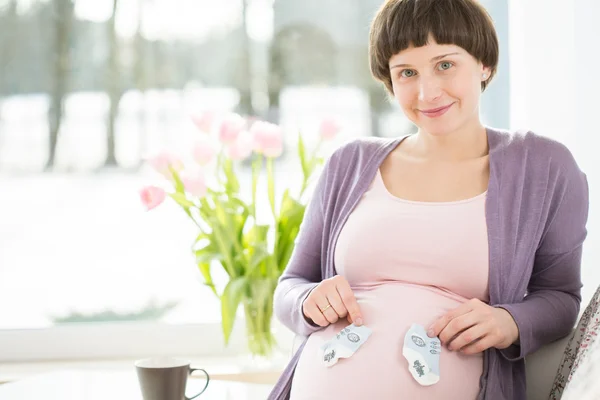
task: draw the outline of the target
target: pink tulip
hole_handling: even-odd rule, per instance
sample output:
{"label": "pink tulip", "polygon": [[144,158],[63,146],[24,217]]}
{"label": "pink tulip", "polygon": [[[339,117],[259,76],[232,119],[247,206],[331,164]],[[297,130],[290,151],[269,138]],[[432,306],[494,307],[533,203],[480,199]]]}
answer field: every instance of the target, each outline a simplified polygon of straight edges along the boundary
{"label": "pink tulip", "polygon": [[223,120],[220,127],[219,132],[219,139],[222,143],[227,144],[233,143],[237,138],[242,130],[244,130],[246,124],[246,120],[238,114],[234,113],[229,113]]}
{"label": "pink tulip", "polygon": [[189,171],[183,171],[181,178],[182,182],[186,191],[194,196],[198,197],[202,197],[206,194],[207,190],[206,182],[204,176],[200,170],[191,170]]}
{"label": "pink tulip", "polygon": [[165,200],[166,196],[166,192],[162,189],[158,187],[154,186],[146,186],[140,190],[140,197],[142,202],[148,211],[151,210],[159,205]]}
{"label": "pink tulip", "polygon": [[182,161],[175,156],[166,152],[160,154],[149,159],[148,162],[152,167],[155,170],[164,176],[168,179],[172,179],[170,168],[174,169],[176,171],[180,171],[183,167]]}
{"label": "pink tulip", "polygon": [[226,155],[233,160],[236,161],[242,160],[248,157],[252,153],[253,147],[253,138],[251,134],[247,131],[242,131],[239,135],[235,142],[226,147]]}
{"label": "pink tulip", "polygon": [[283,151],[283,133],[281,128],[277,125],[262,121],[257,121],[252,126],[250,131],[254,138],[254,148],[258,153],[263,154],[267,157],[275,158],[281,155]]}
{"label": "pink tulip", "polygon": [[341,128],[337,121],[332,118],[327,118],[322,120],[319,128],[319,133],[322,140],[331,140],[335,138],[339,132]]}
{"label": "pink tulip", "polygon": [[255,122],[259,121],[259,118],[256,116],[248,116],[247,118],[246,116],[247,126],[248,128],[252,126]]}
{"label": "pink tulip", "polygon": [[196,126],[201,132],[209,134],[211,132],[212,128],[215,118],[215,113],[211,111],[207,111],[199,115],[191,116],[193,122]]}
{"label": "pink tulip", "polygon": [[192,154],[193,158],[199,165],[204,166],[208,165],[215,157],[217,152],[217,149],[214,142],[207,136],[203,136],[195,145]]}

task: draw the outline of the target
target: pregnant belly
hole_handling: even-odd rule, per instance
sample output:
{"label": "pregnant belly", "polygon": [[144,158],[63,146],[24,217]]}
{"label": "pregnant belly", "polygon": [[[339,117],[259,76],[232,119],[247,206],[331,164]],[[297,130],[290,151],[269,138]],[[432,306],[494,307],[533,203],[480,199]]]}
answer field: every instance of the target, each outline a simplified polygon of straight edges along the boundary
{"label": "pregnant belly", "polygon": [[364,324],[373,330],[371,336],[351,358],[341,360],[329,368],[322,363],[319,353],[320,346],[334,336],[349,323],[344,319],[312,334],[304,347],[293,377],[291,393],[291,400],[308,400],[340,398],[351,399],[447,399],[467,400],[476,398],[479,391],[479,381],[483,368],[483,354],[467,355],[457,352],[451,352],[444,346],[440,358],[440,381],[432,386],[422,386],[414,380],[408,369],[408,364],[402,353],[404,335],[414,322],[426,327],[438,317],[460,305],[465,299],[435,288],[401,283],[386,283],[374,287],[353,289],[363,315]]}

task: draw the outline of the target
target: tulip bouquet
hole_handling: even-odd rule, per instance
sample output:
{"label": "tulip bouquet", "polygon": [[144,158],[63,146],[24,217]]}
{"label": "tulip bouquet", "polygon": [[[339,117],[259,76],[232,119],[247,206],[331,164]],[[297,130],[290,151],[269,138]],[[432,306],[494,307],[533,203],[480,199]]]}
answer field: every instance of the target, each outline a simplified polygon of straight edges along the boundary
{"label": "tulip bouquet", "polygon": [[[298,139],[297,150],[302,176],[298,191],[294,193],[289,187],[276,200],[275,181],[275,159],[283,153],[283,131],[278,125],[258,120],[251,121],[233,113],[219,119],[214,113],[207,113],[193,120],[202,133],[191,152],[192,163],[187,167],[180,157],[164,153],[149,159],[149,164],[163,175],[168,187],[148,186],[140,191],[141,200],[149,211],[169,197],[178,204],[197,228],[198,234],[192,245],[198,267],[205,283],[220,300],[223,332],[226,345],[229,340],[239,305],[243,305],[249,351],[254,355],[269,356],[276,344],[271,331],[271,322],[273,310],[273,294],[279,278],[290,258],[306,207],[305,193],[317,168],[324,160],[318,155],[321,144],[337,135],[340,126],[332,119],[323,120],[320,126],[320,139],[312,151],[308,151],[300,135]],[[266,190],[270,224],[257,215],[257,187],[266,163]],[[250,157],[251,180],[247,194],[242,190],[238,177],[240,162]],[[213,281],[211,268],[223,268],[228,276],[228,281],[222,293],[218,293]],[[211,183],[206,172],[212,166]]]}

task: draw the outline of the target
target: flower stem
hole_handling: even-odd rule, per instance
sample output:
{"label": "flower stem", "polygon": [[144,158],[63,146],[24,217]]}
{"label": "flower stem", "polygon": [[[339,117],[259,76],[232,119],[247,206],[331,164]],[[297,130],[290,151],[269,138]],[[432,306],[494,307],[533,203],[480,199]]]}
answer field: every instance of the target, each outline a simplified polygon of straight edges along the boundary
{"label": "flower stem", "polygon": [[252,216],[256,222],[256,197],[257,185],[260,172],[262,165],[262,155],[256,155],[256,157],[252,164]]}
{"label": "flower stem", "polygon": [[267,164],[268,186],[268,193],[269,201],[274,219],[277,221],[277,217],[275,207],[275,188],[274,175],[273,158],[269,157],[267,159]]}
{"label": "flower stem", "polygon": [[272,306],[272,299],[273,293],[269,292],[268,296],[254,296],[245,299],[244,304],[248,345],[250,352],[254,355],[265,357],[270,356],[276,344],[276,342],[271,332]]}

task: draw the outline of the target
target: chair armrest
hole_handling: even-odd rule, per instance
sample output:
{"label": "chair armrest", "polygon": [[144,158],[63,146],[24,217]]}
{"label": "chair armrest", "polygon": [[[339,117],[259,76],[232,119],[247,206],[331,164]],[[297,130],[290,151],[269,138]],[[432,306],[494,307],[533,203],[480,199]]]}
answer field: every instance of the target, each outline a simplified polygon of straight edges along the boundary
{"label": "chair armrest", "polygon": [[543,346],[535,352],[530,354],[525,357],[526,368],[527,400],[548,400],[553,384],[555,378],[565,350],[569,340],[573,334],[573,330],[570,334],[563,338]]}

